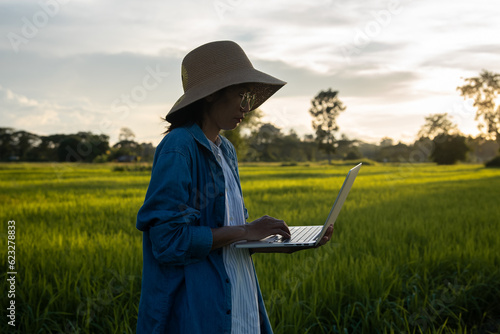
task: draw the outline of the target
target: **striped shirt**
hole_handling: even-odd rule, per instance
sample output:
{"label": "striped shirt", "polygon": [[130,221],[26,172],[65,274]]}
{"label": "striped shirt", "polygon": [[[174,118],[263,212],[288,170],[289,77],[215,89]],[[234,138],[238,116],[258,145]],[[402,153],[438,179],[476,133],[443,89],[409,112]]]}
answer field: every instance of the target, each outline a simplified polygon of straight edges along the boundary
{"label": "striped shirt", "polygon": [[[225,268],[231,283],[232,319],[232,334],[255,334],[260,333],[260,328],[258,306],[258,294],[254,268],[248,249],[238,249],[231,246],[227,246],[223,248],[223,257]],[[215,156],[222,168],[225,180],[225,194],[226,208],[224,225],[227,226],[245,225],[245,218],[243,206],[243,200],[236,180],[219,147],[221,141],[218,137],[215,144],[209,140]]]}

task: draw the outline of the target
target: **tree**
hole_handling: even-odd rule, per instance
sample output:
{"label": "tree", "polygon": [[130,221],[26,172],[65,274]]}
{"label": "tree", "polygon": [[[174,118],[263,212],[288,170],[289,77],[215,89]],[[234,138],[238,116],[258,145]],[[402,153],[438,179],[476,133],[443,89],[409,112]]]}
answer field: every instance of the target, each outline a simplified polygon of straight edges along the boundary
{"label": "tree", "polygon": [[264,123],[257,130],[253,131],[251,135],[248,139],[249,147],[248,153],[251,160],[258,161],[279,161],[279,156],[280,150],[277,144],[277,140],[283,137],[280,129],[270,123]]}
{"label": "tree", "polygon": [[411,148],[407,145],[403,143],[399,142],[400,143],[390,146],[380,147],[378,153],[377,151],[375,157],[377,161],[388,162],[396,162],[409,161],[410,159]]}
{"label": "tree", "polygon": [[79,132],[76,134],[62,135],[62,139],[57,148],[58,161],[75,162],[92,162],[96,157],[106,153],[109,149],[109,137],[106,135],[95,135],[89,132]]}
{"label": "tree", "polygon": [[257,144],[268,144],[272,143],[275,139],[281,137],[282,135],[281,130],[272,124],[270,123],[265,123],[260,126],[259,131],[254,133],[256,136],[256,140]]}
{"label": "tree", "polygon": [[142,154],[142,146],[138,143],[132,140],[123,140],[113,145],[109,158],[111,160],[117,160],[120,162],[124,162],[137,161],[137,157]]}
{"label": "tree", "polygon": [[42,142],[34,149],[34,153],[36,157],[35,161],[58,161],[58,154],[60,143],[63,140],[67,137],[67,135],[61,134],[54,134],[56,135],[42,136],[41,138]]}
{"label": "tree", "polygon": [[246,113],[244,118],[240,124],[236,128],[232,130],[227,130],[222,132],[222,135],[228,139],[232,143],[235,148],[239,160],[243,160],[248,153],[249,148],[244,133],[249,132],[250,133],[258,128],[261,123],[260,120],[262,117],[262,112],[259,108],[249,113]]}
{"label": "tree", "polygon": [[383,137],[380,142],[380,147],[389,147],[394,145],[394,142],[392,138],[387,137]]}
{"label": "tree", "polygon": [[433,152],[431,153],[431,157],[433,161],[440,165],[447,165],[454,164],[458,161],[462,161],[465,160],[467,152],[470,151],[466,143],[466,137],[461,135],[457,134],[452,135],[443,133],[435,137],[433,141],[435,145]]}
{"label": "tree", "polygon": [[358,159],[362,157],[362,155],[357,146],[359,141],[355,139],[351,140],[344,134],[342,134],[340,139],[337,141],[335,146],[336,150],[336,156],[341,159],[346,160],[351,160]]}
{"label": "tree", "polygon": [[432,114],[426,117],[425,118],[426,122],[421,128],[418,134],[419,138],[424,138],[426,137],[432,139],[438,135],[443,134],[458,133],[458,129],[457,125],[453,124],[449,117],[447,113],[441,114]]}
{"label": "tree", "polygon": [[496,139],[497,143],[500,143],[500,74],[483,70],[478,77],[466,78],[465,80],[466,84],[456,88],[464,98],[472,98],[474,101],[473,106],[477,108],[476,117],[474,118],[480,122],[478,127],[482,132],[486,126],[486,133]]}
{"label": "tree", "polygon": [[359,147],[358,148],[363,157],[374,160],[377,159],[378,152],[380,151],[380,147],[377,145],[372,143],[368,143],[360,141],[359,143]]}
{"label": "tree", "polygon": [[135,135],[132,130],[126,127],[122,127],[120,130],[119,137],[118,137],[120,142],[123,141],[129,142],[134,140],[135,139]]}
{"label": "tree", "polygon": [[0,159],[1,161],[5,161],[9,160],[9,158],[15,155],[15,147],[13,139],[14,128],[0,128]]}
{"label": "tree", "polygon": [[327,91],[320,91],[311,102],[312,106],[309,110],[309,112],[313,118],[313,123],[312,121],[313,128],[316,132],[316,140],[320,149],[326,152],[328,156],[329,164],[331,164],[331,154],[335,152],[335,142],[336,144],[335,134],[338,130],[338,126],[336,122],[336,119],[339,114],[346,109],[338,97],[338,91],[332,91],[330,87]]}
{"label": "tree", "polygon": [[307,159],[307,156],[302,148],[302,143],[299,137],[295,131],[291,129],[288,134],[283,136],[278,139],[278,142],[280,150],[279,156],[281,161],[290,161],[294,162],[299,161],[303,161]]}
{"label": "tree", "polygon": [[141,161],[144,162],[153,162],[155,150],[155,148],[152,143],[142,143],[140,144],[141,150],[140,148],[141,154]]}
{"label": "tree", "polygon": [[[466,137],[460,134],[457,125],[453,124],[449,118],[447,113],[441,114],[432,114],[426,117],[425,118],[426,122],[421,128],[418,134],[419,138],[415,144],[415,147],[419,147],[422,153],[428,154],[433,161],[439,164],[453,164],[460,160],[464,160],[469,149],[466,143]],[[429,143],[431,145],[425,145],[425,143]]]}
{"label": "tree", "polygon": [[497,154],[500,148],[500,145],[494,140],[487,139],[482,136],[478,136],[474,138],[469,138],[467,143],[471,151],[469,157],[471,158],[470,161],[475,162],[484,163],[494,158]]}

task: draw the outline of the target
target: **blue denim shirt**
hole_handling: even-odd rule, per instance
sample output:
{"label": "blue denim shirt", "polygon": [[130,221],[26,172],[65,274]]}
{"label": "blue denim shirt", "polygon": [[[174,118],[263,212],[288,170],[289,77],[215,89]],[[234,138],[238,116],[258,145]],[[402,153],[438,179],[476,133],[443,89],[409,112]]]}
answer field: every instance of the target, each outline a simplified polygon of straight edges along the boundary
{"label": "blue denim shirt", "polygon": [[[137,328],[138,334],[163,333],[218,334],[231,332],[231,284],[223,263],[222,249],[211,251],[212,243],[212,228],[222,227],[224,223],[225,201],[224,190],[225,184],[223,172],[212,153],[208,140],[198,125],[192,124],[187,126],[175,129],[165,136],[156,149],[151,178],[144,203],[137,215],[137,228],[143,232],[143,263],[142,286]],[[221,148],[239,184],[238,166],[234,147],[226,138],[222,137]],[[259,310],[262,333],[272,333],[260,290],[258,286]]]}

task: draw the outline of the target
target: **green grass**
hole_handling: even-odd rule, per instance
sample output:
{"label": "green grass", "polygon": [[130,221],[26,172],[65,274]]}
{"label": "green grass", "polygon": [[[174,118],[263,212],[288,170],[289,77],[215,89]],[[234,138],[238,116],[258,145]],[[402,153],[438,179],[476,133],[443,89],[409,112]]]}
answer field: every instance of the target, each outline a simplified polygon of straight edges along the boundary
{"label": "green grass", "polygon": [[[261,287],[275,333],[500,333],[500,214],[498,203],[500,196],[500,171],[475,165],[438,166],[430,165],[375,165],[363,167],[335,225],[333,240],[325,247],[290,254],[255,254],[254,259]],[[148,169],[135,168],[113,171],[115,165],[58,164],[0,164],[0,209],[3,249],[7,248],[7,221],[16,220],[16,328],[9,327],[5,316],[0,325],[1,332],[36,333],[134,333],[140,290],[142,259],[142,235],[135,228],[135,216],[144,198],[149,179]],[[350,166],[336,165],[285,166],[260,164],[239,166],[245,200],[252,219],[267,214],[284,219],[291,225],[322,224]],[[2,291],[8,291],[5,268],[0,274]],[[2,306],[5,310],[8,301],[4,292]]]}

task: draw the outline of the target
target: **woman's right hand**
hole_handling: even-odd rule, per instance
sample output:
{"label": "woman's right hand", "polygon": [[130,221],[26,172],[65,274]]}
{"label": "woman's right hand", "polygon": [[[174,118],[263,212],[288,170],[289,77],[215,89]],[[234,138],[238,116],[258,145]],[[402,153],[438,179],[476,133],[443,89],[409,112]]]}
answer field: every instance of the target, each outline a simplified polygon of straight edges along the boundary
{"label": "woman's right hand", "polygon": [[289,229],[287,225],[284,221],[265,215],[245,225],[246,230],[246,234],[244,239],[251,241],[261,240],[262,239],[272,235],[281,235],[285,239],[290,239],[290,233]]}

